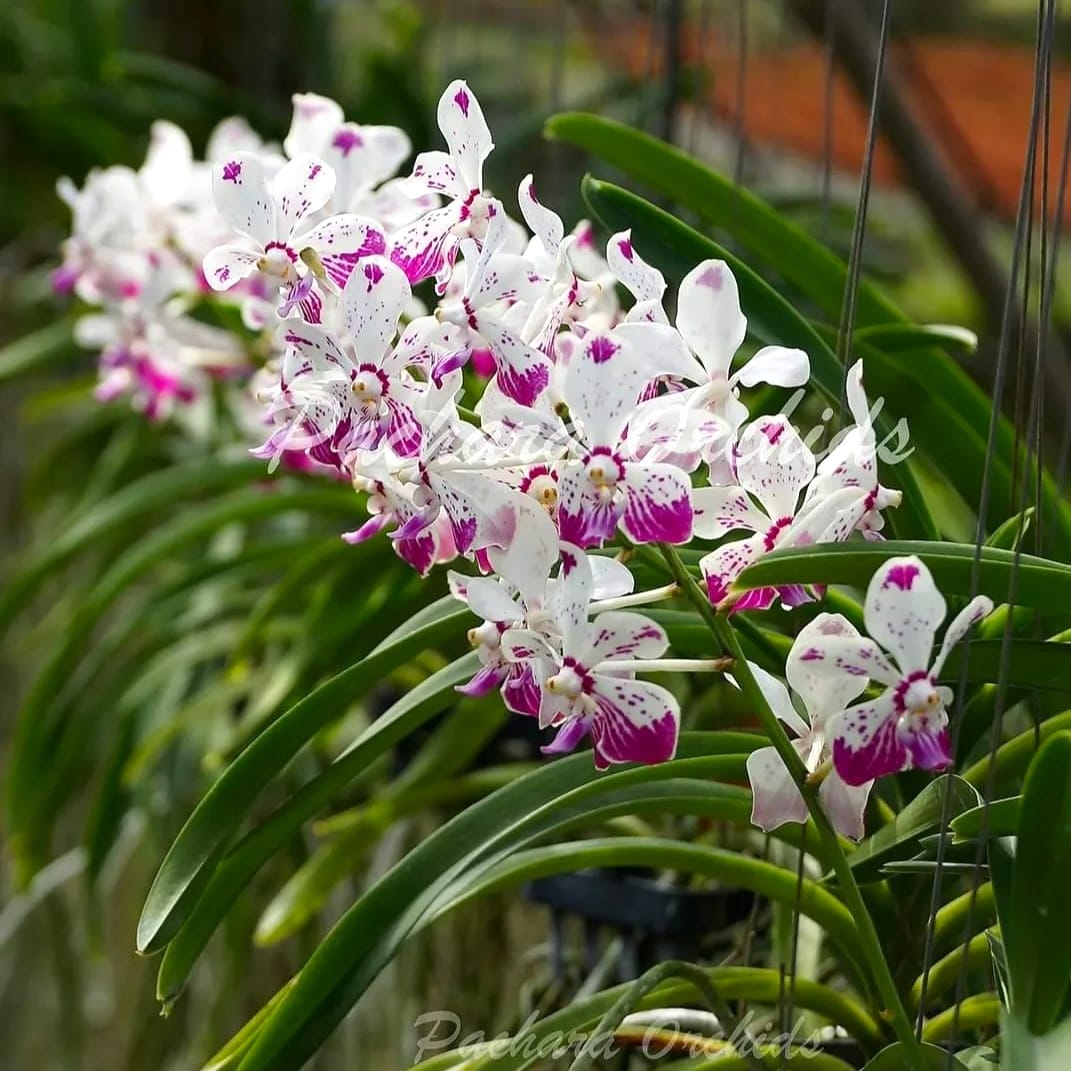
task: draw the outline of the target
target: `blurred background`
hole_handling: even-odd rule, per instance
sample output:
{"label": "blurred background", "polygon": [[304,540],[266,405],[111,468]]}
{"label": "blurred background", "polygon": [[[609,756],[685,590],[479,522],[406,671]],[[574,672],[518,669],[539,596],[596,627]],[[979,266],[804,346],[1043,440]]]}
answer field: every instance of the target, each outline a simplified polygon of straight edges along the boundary
{"label": "blurred background", "polygon": [[[152,120],[168,118],[187,130],[198,150],[217,121],[241,113],[267,139],[283,138],[293,91],[314,91],[338,98],[352,120],[402,125],[418,150],[439,145],[433,108],[444,83],[466,77],[483,102],[497,145],[486,182],[509,203],[519,177],[534,171],[541,196],[571,223],[583,214],[578,181],[590,165],[581,152],[542,138],[544,118],[558,110],[595,110],[668,138],[764,197],[844,256],[849,250],[865,147],[878,4],[828,4],[814,0],[335,0],[5,0],[0,15],[0,346],[66,315],[48,280],[70,220],[54,189],[60,175],[81,180],[92,166],[142,162]],[[914,319],[971,326],[983,341],[968,370],[988,384],[1001,317],[1034,88],[1037,5],[1031,0],[896,0],[863,263]],[[183,771],[184,790],[158,839],[122,839],[109,860],[105,896],[85,910],[76,835],[26,894],[14,895],[11,874],[0,875],[0,1067],[43,1069],[195,1068],[293,971],[352,891],[344,883],[312,927],[269,949],[249,948],[258,908],[237,912],[170,1020],[159,1019],[153,995],[154,966],[133,956],[134,920],[162,848],[212,775],[196,762]],[[510,1019],[548,932],[543,910],[511,900],[456,919],[402,957],[360,1015],[317,1060],[322,1068],[404,1065],[412,1049],[412,1021],[422,1011],[443,1006],[488,1029]],[[6,558],[28,539],[26,504],[50,467],[85,462],[46,448],[62,440],[62,398],[90,388],[94,359],[89,355],[0,390],[0,548]],[[1071,92],[1070,40],[1063,19],[1057,28],[1049,119],[1052,150],[1038,163],[1037,190],[1060,191],[1061,148]],[[37,652],[26,644],[10,649],[0,669],[0,748]],[[363,884],[421,834],[419,824],[402,822],[351,880]],[[1058,358],[1071,325],[1071,292],[1058,278],[1053,311]],[[1046,389],[1067,392],[1068,380],[1058,374]]]}

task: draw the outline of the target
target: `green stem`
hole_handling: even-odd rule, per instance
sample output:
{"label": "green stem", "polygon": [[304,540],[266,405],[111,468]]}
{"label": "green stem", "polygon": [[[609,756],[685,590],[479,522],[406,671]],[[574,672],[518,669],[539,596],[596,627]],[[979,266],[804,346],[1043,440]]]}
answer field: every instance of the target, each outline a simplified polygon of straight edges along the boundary
{"label": "green stem", "polygon": [[925,1071],[924,1057],[883,952],[880,939],[840,843],[819,802],[818,788],[809,784],[805,764],[793,746],[781,723],[771,710],[751,671],[736,634],[726,614],[714,612],[705,594],[691,575],[672,546],[660,545],[661,553],[683,592],[700,610],[725,652],[737,659],[733,675],[745,696],[751,701],[764,731],[781,758],[805,800],[825,851],[839,883],[846,906],[855,919],[872,978],[882,1005],[882,1018],[886,1020],[904,1048],[908,1066],[918,1071]]}

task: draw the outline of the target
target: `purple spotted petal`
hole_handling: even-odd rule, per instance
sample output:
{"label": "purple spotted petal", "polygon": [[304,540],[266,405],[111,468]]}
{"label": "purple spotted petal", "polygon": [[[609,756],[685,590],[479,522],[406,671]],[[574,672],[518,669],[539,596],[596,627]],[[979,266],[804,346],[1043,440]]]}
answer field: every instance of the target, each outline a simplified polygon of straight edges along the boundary
{"label": "purple spotted petal", "polygon": [[679,710],[675,698],[663,687],[641,680],[628,680],[599,674],[593,694],[597,710],[592,719],[591,730],[597,757],[609,763],[628,762],[654,764],[670,760],[676,752],[679,723]]}
{"label": "purple spotted petal", "polygon": [[674,544],[686,543],[691,539],[693,514],[690,481],[681,471],[670,465],[628,463],[626,471],[626,504],[621,523],[627,535],[636,543],[664,542]]}
{"label": "purple spotted petal", "polygon": [[426,575],[430,570],[436,559],[436,548],[434,539],[427,531],[412,537],[400,537],[395,539],[394,543],[395,549],[399,556],[411,566],[422,576]]}
{"label": "purple spotted petal", "polygon": [[461,209],[455,202],[442,208],[427,213],[403,228],[395,235],[391,258],[405,273],[410,282],[414,285],[428,278],[439,275],[445,265],[453,263],[459,239],[452,233],[454,228],[461,220]]}
{"label": "purple spotted petal", "polygon": [[222,291],[228,290],[255,270],[260,254],[242,247],[231,245],[223,245],[212,249],[204,258],[202,266],[204,277],[213,290]]}
{"label": "purple spotted petal", "polygon": [[949,737],[946,725],[942,716],[939,726],[932,724],[921,725],[911,724],[900,730],[900,737],[910,756],[913,766],[923,769],[940,771],[948,768],[952,762]]}
{"label": "purple spotted petal", "polygon": [[549,383],[551,363],[546,355],[531,347],[512,331],[495,320],[481,317],[479,321],[479,332],[493,355],[496,362],[499,386],[506,395],[526,407],[532,407]]}
{"label": "purple spotted petal", "polygon": [[712,603],[716,604],[721,601],[728,595],[730,586],[745,568],[760,557],[765,548],[763,535],[759,534],[746,539],[725,544],[701,559],[699,564],[707,584],[708,595]]}
{"label": "purple spotted petal", "polygon": [[495,145],[476,96],[463,80],[455,80],[446,87],[439,101],[437,112],[438,125],[447,143],[451,156],[464,183],[471,189],[480,190],[483,185],[483,164]]}
{"label": "purple spotted petal", "polygon": [[606,660],[636,658],[658,658],[664,655],[669,643],[666,633],[658,624],[641,614],[622,611],[607,611],[596,617],[591,626],[591,646],[586,655],[586,664],[595,665]]}
{"label": "purple spotted petal", "polygon": [[868,633],[894,657],[903,674],[927,669],[936,632],[947,612],[946,602],[936,587],[931,574],[923,562],[914,555],[888,559],[875,573],[868,587],[864,612]]}
{"label": "purple spotted petal", "polygon": [[832,756],[835,769],[846,784],[857,786],[874,779],[898,772],[908,765],[908,751],[897,730],[897,718],[890,693],[887,692],[876,700],[851,707],[836,718],[832,726]]}
{"label": "purple spotted petal", "polygon": [[505,705],[511,711],[528,716],[538,717],[540,709],[542,694],[531,665],[513,665],[508,677],[502,687],[502,694]]}
{"label": "purple spotted petal", "polygon": [[[749,611],[759,611],[769,609],[778,598],[778,589],[771,587],[765,587],[748,590],[732,607],[732,612]],[[710,588],[710,578],[708,578],[708,591]],[[718,601],[725,596],[721,595]]]}
{"label": "purple spotted petal", "polygon": [[284,241],[302,221],[327,204],[333,194],[335,185],[335,173],[323,161],[309,155],[301,155],[287,162],[276,174],[271,183],[277,209],[277,237]]}
{"label": "purple spotted petal", "polygon": [[419,454],[422,438],[423,428],[419,420],[409,406],[388,397],[386,404],[389,414],[389,420],[387,428],[387,440],[392,449],[402,457],[411,457]]}
{"label": "purple spotted petal", "polygon": [[625,503],[612,500],[605,502],[600,500],[591,483],[583,466],[579,465],[566,466],[558,479],[559,502],[557,516],[559,533],[563,541],[584,548],[597,546],[613,537]]}

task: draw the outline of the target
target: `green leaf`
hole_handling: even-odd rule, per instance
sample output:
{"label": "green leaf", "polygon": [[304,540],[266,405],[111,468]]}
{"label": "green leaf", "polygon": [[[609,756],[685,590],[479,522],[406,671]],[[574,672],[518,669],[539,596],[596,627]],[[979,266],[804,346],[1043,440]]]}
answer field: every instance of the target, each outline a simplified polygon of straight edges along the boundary
{"label": "green leaf", "polygon": [[995,800],[988,804],[973,808],[962,813],[952,820],[953,842],[957,844],[974,841],[981,837],[984,828],[987,837],[1013,836],[1017,833],[1023,796],[1016,796]]}
{"label": "green leaf", "polygon": [[[1039,734],[1032,728],[1014,737],[1001,745],[992,760],[993,769],[992,780],[995,787],[1000,789],[1014,781],[1025,771],[1036,753],[1039,742],[1062,730],[1071,729],[1071,711],[1066,711],[1041,723]],[[990,758],[988,754],[962,773],[965,780],[980,789],[989,782]]]}
{"label": "green leaf", "polygon": [[905,351],[918,351],[937,344],[949,352],[967,355],[977,352],[978,340],[976,333],[966,328],[953,325],[920,325],[900,323],[875,325],[858,329],[855,333],[854,339],[871,345],[889,354]]}
{"label": "green leaf", "polygon": [[[467,809],[420,844],[371,889],[343,917],[302,970],[295,987],[267,1023],[241,1066],[246,1071],[279,1071],[299,1067],[360,996],[439,899],[441,893],[483,860],[485,866],[496,862],[498,856],[523,847],[527,837],[552,833],[560,822],[584,821],[598,797],[622,792],[621,806],[632,814],[636,805],[627,793],[684,775],[717,777],[730,767],[742,772],[742,755],[710,755],[712,744],[720,734],[682,734],[679,759],[653,767],[631,768],[601,776],[594,773],[588,753],[553,761]],[[717,786],[698,781],[696,787],[713,794]],[[741,734],[726,734],[731,740]]]}
{"label": "green leaf", "polygon": [[246,487],[265,477],[263,462],[249,460],[229,461],[212,459],[208,461],[199,460],[152,473],[130,484],[76,519],[46,543],[43,550],[27,561],[23,562],[0,596],[0,635],[41,582],[80,552],[97,544],[111,533],[148,517],[189,497],[236,487]]}
{"label": "green leaf", "polygon": [[[900,1071],[909,1066],[902,1043],[897,1042],[883,1050],[864,1066],[863,1071]],[[931,1068],[935,1071],[965,1071],[963,1064],[945,1048],[936,1045],[923,1043],[921,1047],[926,1067]]]}
{"label": "green leaf", "polygon": [[[743,571],[733,587],[739,590],[792,583],[811,584],[846,584],[865,588],[881,564],[891,557],[914,554],[921,558],[933,575],[937,587],[944,593],[967,597],[971,595],[971,578],[976,552],[974,545],[956,543],[890,540],[877,543],[818,544],[776,550]],[[977,591],[990,596],[997,605],[1006,600],[1010,591],[1013,569],[1017,571],[1016,604],[1050,610],[1066,616],[1071,605],[1071,566],[1058,562],[990,547],[981,547]]]}
{"label": "green leaf", "polygon": [[179,549],[202,540],[231,523],[298,512],[348,512],[352,504],[342,489],[319,487],[306,483],[291,487],[274,488],[273,494],[251,489],[187,509],[130,547],[116,560],[77,607],[58,644],[32,686],[19,715],[6,788],[12,847],[19,865],[21,879],[25,881],[40,862],[43,815],[38,771],[48,767],[45,758],[60,746],[67,725],[55,712],[54,700],[87,647],[87,641],[106,612],[130,586],[153,567],[171,560]]}
{"label": "green leaf", "polygon": [[[694,212],[704,221],[726,228],[759,260],[778,269],[822,307],[831,318],[838,316],[847,280],[847,267],[838,256],[748,190],[663,141],[612,120],[580,113],[567,113],[552,117],[545,126],[547,135],[579,146]],[[897,321],[903,317],[883,294],[865,281],[859,286],[858,321],[861,326]]]}
{"label": "green leaf", "polygon": [[995,530],[986,541],[987,546],[1013,551],[1022,541],[1032,524],[1035,512],[1034,507],[1029,507],[1008,519]]}
{"label": "green leaf", "polygon": [[1043,1035],[1053,1028],[1063,1013],[1071,979],[1071,914],[1067,910],[1068,890],[1071,886],[1071,771],[1071,732],[1059,732],[1043,744],[1028,771],[1023,793],[1009,909],[1001,922],[1011,981],[1012,1009],[1034,1035]]}
{"label": "green leaf", "polygon": [[72,321],[61,320],[15,340],[0,349],[0,384],[64,359],[69,359],[78,352],[74,343]]}
{"label": "green leaf", "polygon": [[137,946],[142,953],[158,950],[173,937],[189,913],[222,850],[238,828],[252,804],[266,785],[287,766],[300,749],[320,730],[342,714],[346,706],[410,657],[451,637],[469,615],[467,609],[448,596],[426,608],[382,642],[362,660],[329,680],[288,710],[248,746],[205,794],[170,848],[150,888],[138,925]]}
{"label": "green leaf", "polygon": [[[943,778],[931,782],[889,823],[861,843],[857,849],[849,855],[849,863],[859,882],[880,879],[882,866],[892,861],[906,859],[917,851],[921,837],[940,827],[944,797],[948,789],[947,780]],[[958,777],[949,774],[952,780],[949,814],[955,816],[976,805],[980,799],[976,790]]]}
{"label": "green leaf", "polygon": [[[798,906],[803,915],[818,922],[824,929],[849,948],[855,943],[855,926],[851,915],[835,896],[816,882],[806,879],[799,885],[796,874],[781,867],[731,851],[700,844],[690,844],[660,838],[624,837],[620,838],[594,838],[545,846],[513,854],[482,877],[478,886],[466,892],[466,898],[510,887],[537,878],[589,868],[610,868],[636,866],[679,871],[716,879],[726,887],[745,888],[790,907]],[[751,805],[750,795],[743,792],[741,800],[745,810],[735,818],[746,822]]]}

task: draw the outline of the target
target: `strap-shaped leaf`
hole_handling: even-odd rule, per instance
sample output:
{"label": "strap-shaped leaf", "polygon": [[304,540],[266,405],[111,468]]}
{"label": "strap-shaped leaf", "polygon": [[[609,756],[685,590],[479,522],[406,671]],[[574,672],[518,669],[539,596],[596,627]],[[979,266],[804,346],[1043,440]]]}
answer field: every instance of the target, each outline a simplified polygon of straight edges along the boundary
{"label": "strap-shaped leaf", "polygon": [[289,764],[300,748],[385,675],[421,651],[453,636],[468,616],[467,609],[448,596],[425,609],[392,634],[362,660],[329,680],[286,712],[249,745],[211,787],[178,834],[152,883],[139,921],[137,943],[141,952],[157,951],[177,932],[207,881],[224,848],[239,827],[251,805],[266,785]]}
{"label": "strap-shaped leaf", "polygon": [[[775,550],[744,570],[734,585],[739,590],[792,583],[813,584],[844,584],[865,588],[876,571],[890,557],[913,554],[919,556],[930,570],[939,589],[947,595],[971,596],[971,578],[976,552],[974,545],[958,543],[890,540],[875,543],[819,544]],[[990,547],[981,547],[978,576],[978,592],[989,596],[998,604],[1005,601],[1012,590],[1012,573],[1017,572],[1014,589],[1017,605],[1046,609],[1071,617],[1071,566],[1051,560]]]}
{"label": "strap-shaped leaf", "polygon": [[998,894],[998,906],[1011,983],[1012,1013],[1035,1035],[1047,1034],[1063,1015],[1071,979],[1071,917],[1066,908],[1071,879],[1071,733],[1060,732],[1045,742],[1028,770],[1023,793],[1010,896],[1006,909]]}

